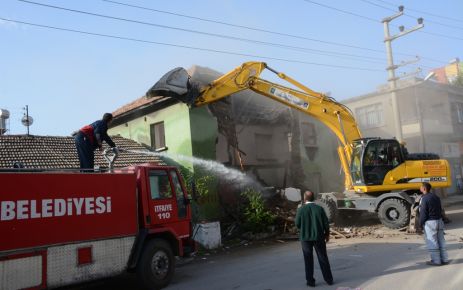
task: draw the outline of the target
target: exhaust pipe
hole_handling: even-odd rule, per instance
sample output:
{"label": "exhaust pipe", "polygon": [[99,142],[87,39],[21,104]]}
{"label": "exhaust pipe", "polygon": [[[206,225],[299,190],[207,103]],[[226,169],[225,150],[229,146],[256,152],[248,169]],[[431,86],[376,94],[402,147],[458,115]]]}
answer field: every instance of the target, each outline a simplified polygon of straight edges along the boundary
{"label": "exhaust pipe", "polygon": [[194,107],[195,101],[201,94],[200,88],[200,84],[192,81],[188,73],[184,68],[179,67],[172,70],[167,73],[147,91],[146,96],[148,98],[159,96],[170,97],[178,100],[189,105]]}

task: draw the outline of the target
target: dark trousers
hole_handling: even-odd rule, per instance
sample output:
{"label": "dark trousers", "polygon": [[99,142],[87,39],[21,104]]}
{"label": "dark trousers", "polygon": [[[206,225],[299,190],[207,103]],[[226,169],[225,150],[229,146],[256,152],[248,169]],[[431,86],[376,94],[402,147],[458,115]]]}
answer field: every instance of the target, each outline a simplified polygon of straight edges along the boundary
{"label": "dark trousers", "polygon": [[84,169],[81,171],[93,171],[94,167],[94,150],[92,145],[90,141],[83,133],[79,132],[75,137],[75,142],[81,169]]}
{"label": "dark trousers", "polygon": [[314,270],[313,247],[315,249],[321,270],[325,281],[330,283],[333,282],[333,279],[328,258],[326,248],[326,244],[324,240],[319,241],[301,241],[305,265],[306,279],[308,283],[315,283],[314,274]]}

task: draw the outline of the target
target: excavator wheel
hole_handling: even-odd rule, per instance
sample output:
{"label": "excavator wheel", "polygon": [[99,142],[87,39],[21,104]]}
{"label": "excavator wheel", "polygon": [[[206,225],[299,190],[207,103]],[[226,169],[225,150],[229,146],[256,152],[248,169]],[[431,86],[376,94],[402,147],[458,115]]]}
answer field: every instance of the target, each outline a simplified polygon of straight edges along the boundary
{"label": "excavator wheel", "polygon": [[393,229],[403,228],[409,224],[410,216],[410,207],[408,203],[404,200],[396,198],[390,198],[392,199],[387,199],[381,203],[378,209],[378,216],[382,224],[387,227]]}
{"label": "excavator wheel", "polygon": [[331,199],[318,199],[320,200],[316,200],[315,203],[323,208],[327,216],[329,223],[333,223],[335,221],[337,214],[337,207],[335,202]]}

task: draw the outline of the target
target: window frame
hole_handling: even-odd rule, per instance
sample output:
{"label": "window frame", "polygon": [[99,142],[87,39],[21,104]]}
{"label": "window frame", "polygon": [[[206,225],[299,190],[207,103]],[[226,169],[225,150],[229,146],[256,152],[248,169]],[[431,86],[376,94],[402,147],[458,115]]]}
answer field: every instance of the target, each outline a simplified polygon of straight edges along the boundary
{"label": "window frame", "polygon": [[[150,124],[150,131],[151,147],[155,150],[161,149],[166,147],[165,132],[165,126],[164,121],[154,123]],[[157,126],[161,126],[158,128],[162,128],[162,135],[157,129]],[[159,140],[159,146],[155,145]]]}
{"label": "window frame", "polygon": [[[362,129],[370,129],[385,126],[384,113],[384,109],[383,104],[382,102],[378,102],[376,103],[375,103],[359,107],[358,106],[355,110],[356,119],[358,120],[358,123]],[[374,123],[369,123],[369,119],[368,116],[372,113],[376,114],[375,118],[379,121]]]}

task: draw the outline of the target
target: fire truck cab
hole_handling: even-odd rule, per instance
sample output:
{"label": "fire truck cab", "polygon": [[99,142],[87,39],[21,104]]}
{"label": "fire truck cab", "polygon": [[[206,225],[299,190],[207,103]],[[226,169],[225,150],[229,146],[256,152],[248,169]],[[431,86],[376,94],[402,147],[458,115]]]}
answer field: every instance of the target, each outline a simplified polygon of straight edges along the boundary
{"label": "fire truck cab", "polygon": [[175,265],[175,256],[186,256],[195,251],[196,245],[192,238],[191,213],[189,199],[182,177],[176,167],[143,164],[110,172],[85,173],[65,171],[46,171],[21,169],[13,172],[0,172],[0,232],[2,236],[0,240],[0,289],[35,289],[54,288],[81,282],[117,275],[127,271],[136,273],[141,284],[144,288],[157,289],[166,286],[173,277]]}

